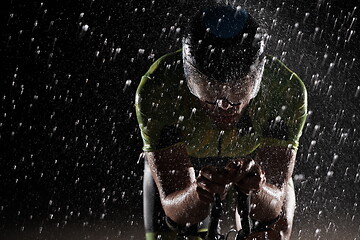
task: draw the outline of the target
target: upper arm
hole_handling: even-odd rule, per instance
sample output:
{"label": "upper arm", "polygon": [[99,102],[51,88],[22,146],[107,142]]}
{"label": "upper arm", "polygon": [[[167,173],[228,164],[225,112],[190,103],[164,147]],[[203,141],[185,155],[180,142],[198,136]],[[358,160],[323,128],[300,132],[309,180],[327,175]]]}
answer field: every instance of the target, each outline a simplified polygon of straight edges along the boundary
{"label": "upper arm", "polygon": [[277,64],[267,72],[266,77],[267,90],[262,92],[261,99],[264,104],[258,106],[260,110],[256,113],[259,117],[259,128],[262,132],[261,146],[282,146],[286,147],[288,146],[294,149],[298,149],[299,142],[306,119],[307,113],[307,91],[305,85],[297,75],[280,62],[276,60]]}
{"label": "upper arm", "polygon": [[190,186],[195,180],[195,174],[190,160],[186,152],[185,148],[182,144],[178,144],[158,151],[150,152],[146,152],[146,157],[150,167],[152,175],[159,190],[160,196],[162,200],[170,194],[179,190],[184,189]]}
{"label": "upper arm", "polygon": [[[168,128],[174,124],[173,122],[172,111],[175,111],[171,105],[172,100],[165,91],[161,91],[159,84],[161,85],[161,79],[155,79],[145,75],[142,78],[136,93],[135,109],[137,118],[143,141],[143,150],[146,152],[155,151],[173,144],[177,143],[175,139],[175,134],[171,133]],[[173,141],[169,144],[170,140],[167,140],[169,145],[166,145],[162,139],[162,135],[166,136],[170,134]]]}
{"label": "upper arm", "polygon": [[[173,63],[174,56],[170,54],[162,57],[156,61],[142,78],[136,92],[135,105],[136,114],[143,141],[143,150],[146,152],[156,151],[160,149],[168,147],[181,142],[181,131],[177,126],[179,119],[178,99],[179,93],[179,76],[181,76]],[[169,62],[171,62],[169,70],[167,66]]]}
{"label": "upper arm", "polygon": [[288,112],[284,115],[286,116],[285,120],[288,127],[288,135],[289,139],[297,149],[304,125],[306,121],[307,113],[307,91],[305,85],[297,75],[293,73],[290,78],[289,82],[290,87],[292,90],[290,94],[287,97],[285,101],[290,102]]}

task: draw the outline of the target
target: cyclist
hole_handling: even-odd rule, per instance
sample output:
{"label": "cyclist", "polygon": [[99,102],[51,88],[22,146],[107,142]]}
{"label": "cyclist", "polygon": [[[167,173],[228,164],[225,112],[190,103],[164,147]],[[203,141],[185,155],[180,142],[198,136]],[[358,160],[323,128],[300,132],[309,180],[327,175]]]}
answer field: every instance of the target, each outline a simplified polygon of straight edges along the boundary
{"label": "cyclist", "polygon": [[[184,37],[182,49],[165,55],[156,61],[142,78],[136,94],[136,112],[144,144],[142,149],[145,153],[144,190],[144,215],[146,239],[175,239],[175,235],[182,235],[199,240],[206,228],[210,207],[216,193],[224,199],[230,183],[239,193],[249,195],[251,204],[250,216],[254,224],[254,230],[247,239],[290,239],[295,203],[295,197],[292,177],[299,140],[305,122],[307,109],[307,98],[305,86],[298,76],[277,59],[263,53],[267,36],[264,30],[250,14],[241,8],[226,5],[211,7],[201,11],[194,16]],[[241,228],[237,211],[237,229]]]}

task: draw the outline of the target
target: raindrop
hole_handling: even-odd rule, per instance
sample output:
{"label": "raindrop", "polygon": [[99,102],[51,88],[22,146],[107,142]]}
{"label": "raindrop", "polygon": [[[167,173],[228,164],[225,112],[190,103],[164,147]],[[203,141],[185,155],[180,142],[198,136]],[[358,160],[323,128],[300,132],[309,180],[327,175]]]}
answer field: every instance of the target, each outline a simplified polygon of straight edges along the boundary
{"label": "raindrop", "polygon": [[353,16],[357,8],[357,6],[355,6],[351,14],[351,16]]}
{"label": "raindrop", "polygon": [[355,177],[354,183],[359,183],[360,181],[360,175],[358,172]]}
{"label": "raindrop", "polygon": [[320,169],[320,166],[318,164],[315,168],[315,174],[317,174],[319,169]]}
{"label": "raindrop", "polygon": [[330,95],[332,89],[332,85],[330,85],[328,89],[327,95]]}
{"label": "raindrop", "polygon": [[310,152],[311,152],[313,148],[316,144],[317,142],[314,140],[312,140],[310,144],[310,146],[308,150]]}
{"label": "raindrop", "polygon": [[356,59],[354,58],[353,57],[352,62],[350,68],[351,70],[353,67]]}
{"label": "raindrop", "polygon": [[356,92],[354,97],[357,98],[359,95],[360,90],[360,86],[357,86]]}
{"label": "raindrop", "polygon": [[332,177],[334,173],[333,171],[328,171],[327,173],[327,177]]}
{"label": "raindrop", "polygon": [[352,36],[354,35],[355,31],[353,30],[351,30],[349,36],[347,40],[347,42],[350,42]]}
{"label": "raindrop", "polygon": [[319,27],[316,27],[315,30],[313,37],[314,42],[320,29]]}
{"label": "raindrop", "polygon": [[86,32],[87,31],[89,30],[89,25],[86,24],[82,26],[82,31]]}
{"label": "raindrop", "polygon": [[131,85],[132,81],[133,80],[127,80],[125,83],[125,85],[123,89],[123,92],[125,92],[127,88]]}
{"label": "raindrop", "polygon": [[34,31],[34,29],[38,26],[38,22],[37,19],[34,23],[32,31]]}
{"label": "raindrop", "polygon": [[334,154],[333,160],[333,164],[337,161],[339,156],[336,154]]}
{"label": "raindrop", "polygon": [[295,174],[294,177],[294,181],[301,181],[305,179],[305,175],[303,174]]}
{"label": "raindrop", "polygon": [[327,75],[329,75],[331,71],[334,67],[335,65],[335,63],[330,63],[328,71],[327,70]]}
{"label": "raindrop", "polygon": [[190,118],[192,118],[192,116],[196,113],[197,109],[195,108],[193,108],[191,113]]}
{"label": "raindrop", "polygon": [[138,165],[140,163],[143,158],[144,160],[145,154],[146,153],[141,153],[139,156],[137,163]]}
{"label": "raindrop", "polygon": [[10,13],[7,25],[11,22],[10,21],[14,16],[14,14],[12,13]]}
{"label": "raindrop", "polygon": [[308,12],[304,14],[306,15],[305,16],[303,20],[303,24],[305,24],[306,21],[310,15],[310,13]]}
{"label": "raindrop", "polygon": [[314,128],[312,135],[313,139],[320,128],[320,125],[315,125]]}
{"label": "raindrop", "polygon": [[144,54],[145,50],[146,49],[139,49],[138,52],[140,54]]}

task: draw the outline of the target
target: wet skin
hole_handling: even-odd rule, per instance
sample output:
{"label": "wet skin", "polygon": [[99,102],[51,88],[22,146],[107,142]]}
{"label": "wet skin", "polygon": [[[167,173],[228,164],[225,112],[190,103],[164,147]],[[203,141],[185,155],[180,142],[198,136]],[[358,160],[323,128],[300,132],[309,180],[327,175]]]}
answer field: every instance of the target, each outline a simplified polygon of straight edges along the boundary
{"label": "wet skin", "polygon": [[[216,171],[211,171],[212,167],[204,167],[197,178],[191,162],[187,154],[185,146],[181,145],[176,145],[165,149],[154,152],[147,152],[146,155],[154,179],[159,191],[163,208],[167,216],[179,225],[194,224],[203,220],[209,213],[210,204],[213,200],[213,194],[217,193],[223,196],[225,189],[225,185],[233,180],[224,179],[219,176],[214,178]],[[289,239],[291,232],[293,214],[295,206],[294,193],[294,189],[288,189],[288,183],[291,179],[295,161],[296,151],[285,147],[272,147],[270,146],[259,149],[254,160],[258,168],[259,173],[258,176],[264,175],[271,176],[271,181],[256,180],[247,177],[243,179],[249,182],[253,182],[260,191],[255,194],[251,194],[251,202],[255,207],[251,211],[251,216],[255,219],[261,221],[269,221],[277,217],[282,211],[283,215],[279,221],[273,226],[273,230],[266,232],[252,234],[248,239]],[[213,120],[216,125],[219,129],[232,129],[242,116],[251,99],[250,94],[246,92],[242,97],[240,102],[234,104],[225,99],[219,99],[213,103],[200,100],[200,105],[205,111],[208,117]],[[252,189],[244,189],[243,186],[251,186],[242,180],[238,182],[240,190],[246,192]],[[241,229],[241,224],[237,220],[237,228]],[[210,177],[207,177],[206,170],[211,172]]]}
{"label": "wet skin", "polygon": [[[175,146],[154,152],[147,152],[145,153],[154,179],[159,191],[162,205],[166,215],[179,225],[194,224],[203,220],[209,213],[210,202],[212,198],[206,195],[223,192],[224,187],[219,185],[221,181],[211,178],[211,183],[207,182],[206,187],[202,188],[202,180],[198,178],[201,182],[197,182],[194,169],[188,156],[184,145],[173,145]],[[252,234],[249,239],[257,239],[288,240],[291,234],[292,222],[295,206],[295,200],[294,189],[288,187],[295,163],[296,151],[283,147],[275,147],[269,146],[258,150],[254,161],[261,166],[267,176],[271,176],[271,181],[263,183],[259,193],[251,195],[251,201],[256,207],[252,208],[251,215],[254,219],[262,221],[269,221],[278,216],[282,211],[283,215],[279,221],[273,226],[273,230],[266,232]],[[237,220],[237,228],[241,229],[241,224]],[[199,187],[204,190],[199,193]]]}
{"label": "wet skin", "polygon": [[216,103],[212,103],[206,102],[199,100],[201,106],[205,111],[211,120],[212,119],[219,129],[228,129],[234,126],[240,119],[244,111],[248,105],[251,99],[247,98],[240,103],[235,105],[230,104],[230,102],[225,99],[221,99],[216,101]]}

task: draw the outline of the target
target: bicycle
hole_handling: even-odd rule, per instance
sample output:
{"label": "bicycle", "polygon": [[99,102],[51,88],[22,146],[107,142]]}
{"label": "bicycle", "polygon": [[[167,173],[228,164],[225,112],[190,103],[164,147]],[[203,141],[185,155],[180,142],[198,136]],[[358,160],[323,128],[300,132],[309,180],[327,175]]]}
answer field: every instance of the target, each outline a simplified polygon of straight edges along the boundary
{"label": "bicycle", "polygon": [[234,240],[242,240],[246,239],[246,237],[250,235],[252,231],[252,221],[250,217],[250,210],[251,206],[250,201],[250,197],[242,193],[238,193],[238,197],[237,201],[238,209],[242,209],[239,212],[241,220],[242,229],[238,231],[235,229],[230,229],[230,231],[224,235],[220,233],[220,221],[223,210],[223,205],[219,195],[215,193],[214,202],[211,210],[210,217],[210,222],[209,226],[208,231],[205,237],[205,240],[228,240],[231,233],[236,233]]}

